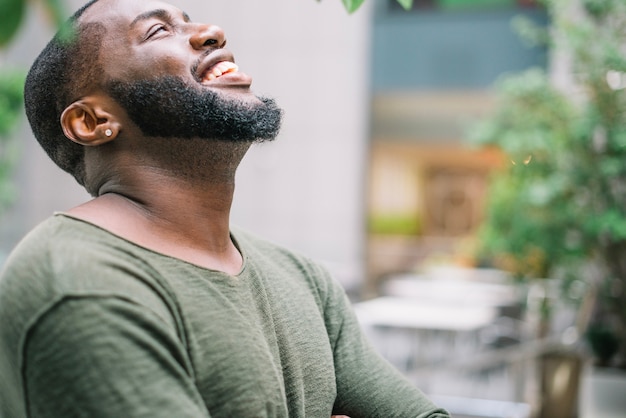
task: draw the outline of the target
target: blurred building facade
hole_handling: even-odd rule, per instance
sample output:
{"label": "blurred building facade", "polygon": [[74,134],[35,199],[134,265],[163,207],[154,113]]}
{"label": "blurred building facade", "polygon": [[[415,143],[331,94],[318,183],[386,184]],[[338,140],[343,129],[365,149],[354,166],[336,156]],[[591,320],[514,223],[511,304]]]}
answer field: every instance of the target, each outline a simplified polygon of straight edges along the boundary
{"label": "blurred building facade", "polygon": [[503,162],[497,151],[473,149],[466,139],[468,127],[493,108],[492,86],[500,76],[535,66],[546,66],[546,49],[526,45],[512,27],[513,18],[523,16],[540,25],[547,24],[546,12],[531,1],[513,1],[415,0],[412,10],[406,12],[394,0],[376,2],[373,23],[371,137],[368,184],[368,230],[367,265],[369,292],[375,293],[385,275],[414,271],[424,264],[437,260],[461,264],[474,263],[470,258],[472,238],[482,219],[484,203],[490,173]]}

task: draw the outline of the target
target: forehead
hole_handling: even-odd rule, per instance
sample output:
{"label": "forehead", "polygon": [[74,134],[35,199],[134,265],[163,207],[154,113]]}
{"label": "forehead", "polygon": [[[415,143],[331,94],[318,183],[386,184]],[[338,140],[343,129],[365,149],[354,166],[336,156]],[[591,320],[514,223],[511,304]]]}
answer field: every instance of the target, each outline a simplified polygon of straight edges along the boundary
{"label": "forehead", "polygon": [[130,29],[132,23],[144,16],[156,10],[164,10],[175,16],[183,15],[182,11],[172,4],[156,0],[100,0],[88,8],[80,19],[81,23],[97,22],[105,25],[107,30],[118,31],[126,31]]}

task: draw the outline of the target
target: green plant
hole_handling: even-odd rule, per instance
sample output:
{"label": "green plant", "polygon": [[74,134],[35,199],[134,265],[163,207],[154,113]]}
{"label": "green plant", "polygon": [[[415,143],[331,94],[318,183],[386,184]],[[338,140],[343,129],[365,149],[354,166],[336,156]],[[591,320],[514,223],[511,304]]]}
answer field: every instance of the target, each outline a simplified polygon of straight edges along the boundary
{"label": "green plant", "polygon": [[[0,214],[13,199],[15,192],[11,178],[16,160],[18,150],[17,144],[12,135],[14,129],[22,113],[22,94],[25,77],[25,71],[16,69],[10,70],[3,67],[0,76]],[[2,4],[0,18],[0,49],[7,47],[19,31],[25,15],[27,4],[27,0],[0,0]],[[54,24],[60,25],[65,15],[61,0],[42,0],[49,16]]]}
{"label": "green plant", "polygon": [[17,147],[14,139],[11,135],[21,112],[22,104],[22,87],[24,83],[24,76],[22,72],[18,71],[7,71],[0,74],[0,212],[11,202],[14,192],[12,184],[9,180],[16,161],[17,151]]}
{"label": "green plant", "polygon": [[[552,277],[562,279],[565,286],[561,295],[566,298],[571,294],[566,285],[576,282],[598,296],[593,323],[612,329],[615,335],[626,335],[626,93],[626,57],[623,50],[626,40],[626,3],[622,0],[546,0],[545,4],[552,16],[549,29],[539,28],[534,34],[534,39],[547,39],[551,47],[568,55],[574,82],[566,88],[556,86],[549,74],[538,68],[505,78],[496,85],[499,98],[495,113],[480,123],[470,137],[479,144],[497,146],[510,158],[511,164],[497,175],[490,193],[486,219],[480,235],[482,254],[524,279]],[[626,366],[626,341],[621,340],[618,359]],[[533,33],[529,25],[523,25],[527,33]]]}
{"label": "green plant", "polygon": [[383,235],[417,236],[421,231],[421,224],[419,216],[420,215],[408,213],[410,214],[374,214],[370,215],[368,225],[369,232],[374,234]]}
{"label": "green plant", "polygon": [[[0,48],[5,48],[13,39],[18,32],[22,24],[26,13],[28,2],[27,0],[0,0],[2,13],[0,15]],[[59,26],[64,20],[67,15],[65,11],[63,0],[38,0],[44,6],[48,16],[55,26]],[[33,4],[37,0],[32,0]]]}

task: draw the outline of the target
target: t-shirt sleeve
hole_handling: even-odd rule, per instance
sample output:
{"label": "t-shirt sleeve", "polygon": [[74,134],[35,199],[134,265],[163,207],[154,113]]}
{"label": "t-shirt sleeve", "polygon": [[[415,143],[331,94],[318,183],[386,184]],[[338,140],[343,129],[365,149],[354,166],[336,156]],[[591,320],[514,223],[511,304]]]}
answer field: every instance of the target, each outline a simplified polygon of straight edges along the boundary
{"label": "t-shirt sleeve", "polygon": [[29,417],[112,417],[169,417],[210,417],[205,405],[195,387],[185,351],[174,330],[148,308],[120,297],[89,297],[65,298],[44,313],[30,329],[25,342],[22,372]]}
{"label": "t-shirt sleeve", "polygon": [[338,283],[332,283],[325,308],[325,317],[334,352],[337,394],[333,413],[347,415],[353,418],[380,417],[448,418],[450,415],[444,410],[435,406],[424,394],[373,349],[362,332],[347,296]]}

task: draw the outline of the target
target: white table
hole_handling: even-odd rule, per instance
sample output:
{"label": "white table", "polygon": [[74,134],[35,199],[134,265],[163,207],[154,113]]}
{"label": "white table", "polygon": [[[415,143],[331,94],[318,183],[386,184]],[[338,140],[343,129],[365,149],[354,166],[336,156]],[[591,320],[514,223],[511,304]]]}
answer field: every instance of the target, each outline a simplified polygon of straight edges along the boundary
{"label": "white table", "polygon": [[424,279],[414,275],[405,275],[397,276],[386,281],[383,289],[385,294],[391,296],[407,297],[422,302],[440,303],[447,305],[467,305],[497,307],[514,305],[520,301],[520,289],[512,285],[500,283],[491,283],[467,280],[443,279]]}
{"label": "white table", "polygon": [[361,324],[365,327],[378,326],[404,328],[417,330],[472,331],[488,325],[496,319],[497,309],[492,306],[438,303],[430,303],[406,297],[386,296],[355,304],[354,309]]}

